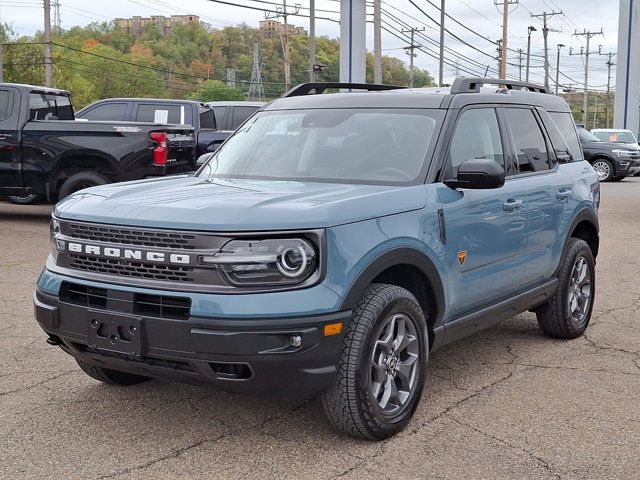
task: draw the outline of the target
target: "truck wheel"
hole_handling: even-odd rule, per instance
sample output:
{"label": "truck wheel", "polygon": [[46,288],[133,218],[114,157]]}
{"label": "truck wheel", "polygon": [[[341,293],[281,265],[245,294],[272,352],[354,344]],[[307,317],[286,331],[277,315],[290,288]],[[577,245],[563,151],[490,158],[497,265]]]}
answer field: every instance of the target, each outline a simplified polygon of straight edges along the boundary
{"label": "truck wheel", "polygon": [[592,165],[596,172],[598,176],[599,181],[604,182],[610,181],[613,178],[615,171],[613,164],[608,159],[599,158]]}
{"label": "truck wheel", "polygon": [[10,202],[15,204],[24,205],[28,205],[38,203],[44,199],[38,194],[27,194],[25,195],[11,195],[7,197]]}
{"label": "truck wheel", "polygon": [[98,173],[92,172],[80,172],[69,177],[62,185],[58,193],[58,198],[62,199],[82,189],[106,184],[111,182],[108,178]]}
{"label": "truck wheel", "polygon": [[336,381],[321,394],[322,404],[331,422],[342,432],[355,437],[374,440],[388,438],[404,428],[410,420],[420,400],[424,384],[429,345],[425,316],[415,297],[409,292],[401,287],[383,284],[371,284],[360,299],[349,323],[336,367]]}
{"label": "truck wheel", "polygon": [[80,360],[76,360],[81,369],[88,375],[94,379],[109,385],[130,386],[148,381],[150,378],[129,373],[98,367],[87,363]]}
{"label": "truck wheel", "polygon": [[619,177],[614,177],[612,180],[612,181],[617,182],[619,182],[625,179],[627,177],[623,176],[617,176]]}
{"label": "truck wheel", "polygon": [[590,321],[595,295],[595,264],[591,250],[586,242],[581,239],[571,238],[563,258],[558,277],[558,287],[551,300],[536,310],[537,318],[540,327],[545,334],[553,338],[568,339],[576,338],[584,333]]}

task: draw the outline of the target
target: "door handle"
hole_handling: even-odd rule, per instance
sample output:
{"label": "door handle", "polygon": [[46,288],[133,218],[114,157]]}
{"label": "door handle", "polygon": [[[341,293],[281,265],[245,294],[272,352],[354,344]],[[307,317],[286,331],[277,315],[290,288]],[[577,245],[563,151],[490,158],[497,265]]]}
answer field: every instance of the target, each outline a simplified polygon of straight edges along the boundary
{"label": "door handle", "polygon": [[523,200],[508,199],[507,201],[503,203],[503,209],[510,212],[515,210],[521,208],[523,204]]}
{"label": "door handle", "polygon": [[572,189],[568,188],[569,189],[566,189],[558,191],[556,196],[557,198],[558,199],[562,201],[568,199],[572,194]]}
{"label": "door handle", "polygon": [[9,134],[0,134],[0,140],[4,140],[12,138],[11,137],[11,135]]}

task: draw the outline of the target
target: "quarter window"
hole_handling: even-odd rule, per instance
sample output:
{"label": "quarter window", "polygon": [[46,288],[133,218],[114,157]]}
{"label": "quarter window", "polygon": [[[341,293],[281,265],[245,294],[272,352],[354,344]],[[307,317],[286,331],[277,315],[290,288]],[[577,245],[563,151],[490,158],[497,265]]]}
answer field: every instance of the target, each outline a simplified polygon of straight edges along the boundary
{"label": "quarter window", "polygon": [[519,108],[505,108],[507,120],[511,129],[515,143],[519,169],[522,173],[543,171],[550,169],[548,154],[546,144],[540,127],[531,110]]}
{"label": "quarter window", "polygon": [[549,115],[558,128],[564,139],[574,160],[581,160],[584,158],[578,137],[577,137],[575,124],[571,113],[550,112]]}
{"label": "quarter window", "polygon": [[455,177],[459,166],[465,161],[471,159],[492,159],[504,167],[504,158],[500,132],[495,110],[491,108],[479,108],[465,111],[459,117],[451,142],[449,154],[451,172],[447,174]]}
{"label": "quarter window", "polygon": [[0,90],[0,120],[3,120],[9,117],[11,112],[11,92],[8,90]]}

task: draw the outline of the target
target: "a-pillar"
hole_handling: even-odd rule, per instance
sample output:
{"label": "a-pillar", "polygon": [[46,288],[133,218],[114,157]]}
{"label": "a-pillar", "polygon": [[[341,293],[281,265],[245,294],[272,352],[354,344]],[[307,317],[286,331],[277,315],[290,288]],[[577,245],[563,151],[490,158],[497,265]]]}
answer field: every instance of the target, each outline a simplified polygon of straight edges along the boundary
{"label": "a-pillar", "polygon": [[340,27],[340,82],[364,83],[366,78],[366,9],[365,0],[341,0]]}
{"label": "a-pillar", "polygon": [[614,128],[630,129],[638,137],[640,126],[640,0],[620,0],[616,78]]}

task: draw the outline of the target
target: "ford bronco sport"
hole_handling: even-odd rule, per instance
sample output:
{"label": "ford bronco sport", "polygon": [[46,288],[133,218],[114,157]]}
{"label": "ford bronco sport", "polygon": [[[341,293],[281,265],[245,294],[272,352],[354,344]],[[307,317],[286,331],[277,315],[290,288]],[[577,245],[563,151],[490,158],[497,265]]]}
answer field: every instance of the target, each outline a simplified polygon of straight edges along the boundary
{"label": "ford bronco sport", "polygon": [[[600,190],[595,171],[583,158],[568,105],[544,87],[502,80],[460,78],[449,88],[406,89],[360,84],[302,84],[246,121],[196,174],[99,186],[75,193],[55,206],[51,225],[52,249],[34,295],[36,317],[50,342],[74,357],[88,375],[107,384],[131,385],[154,377],[208,383],[231,391],[287,397],[320,395],[327,415],[339,430],[360,438],[379,439],[393,435],[408,423],[423,393],[429,351],[527,310],[535,312],[542,331],[553,338],[569,339],[581,336],[590,321],[595,291],[595,260],[599,245],[597,212]],[[328,88],[371,90],[321,95]]]}

